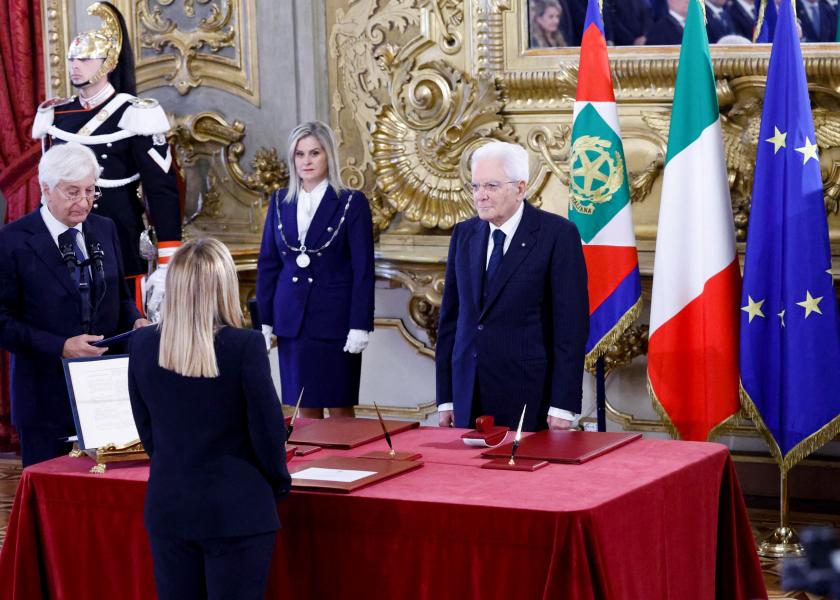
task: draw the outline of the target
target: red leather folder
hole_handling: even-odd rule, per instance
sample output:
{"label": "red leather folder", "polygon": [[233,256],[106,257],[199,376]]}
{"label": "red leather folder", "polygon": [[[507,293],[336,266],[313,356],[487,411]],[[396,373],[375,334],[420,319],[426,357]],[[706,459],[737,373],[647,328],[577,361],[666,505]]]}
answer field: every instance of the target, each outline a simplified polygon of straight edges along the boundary
{"label": "red leather folder", "polygon": [[[641,437],[641,433],[605,432],[562,431],[544,430],[525,437],[521,441],[516,457],[541,460],[558,463],[580,464],[616,449]],[[510,457],[513,442],[482,452],[483,457],[495,458]]]}
{"label": "red leather folder", "polygon": [[[347,449],[356,447],[369,442],[384,438],[382,427],[377,419],[351,418],[342,418],[333,417],[326,419],[311,420],[306,424],[295,427],[288,443]],[[403,431],[419,427],[419,422],[413,421],[383,420],[388,432],[392,436]]]}

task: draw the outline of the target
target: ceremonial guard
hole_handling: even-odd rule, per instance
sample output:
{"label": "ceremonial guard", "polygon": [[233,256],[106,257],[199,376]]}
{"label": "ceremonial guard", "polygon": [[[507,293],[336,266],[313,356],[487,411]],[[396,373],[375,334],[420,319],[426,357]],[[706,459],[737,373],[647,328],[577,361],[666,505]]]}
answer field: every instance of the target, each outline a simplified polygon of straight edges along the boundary
{"label": "ceremonial guard", "polygon": [[[163,292],[166,264],[181,241],[181,209],[172,152],[165,136],[170,126],[165,112],[156,100],[135,96],[134,62],[123,18],[114,6],[106,2],[98,2],[88,7],[88,13],[103,19],[101,29],[81,33],[71,41],[68,53],[68,65],[72,84],[79,92],[78,96],[49,99],[40,106],[33,125],[33,137],[42,140],[44,150],[55,144],[73,141],[85,145],[93,150],[103,170],[96,184],[103,194],[93,205],[93,213],[112,219],[116,225],[126,275],[135,279],[135,295],[140,291],[140,279],[148,270],[147,259],[158,261],[158,269],[148,277],[145,295],[149,305],[159,305]],[[157,253],[147,233],[143,219],[144,207],[158,243]],[[138,192],[141,183],[143,198]]]}

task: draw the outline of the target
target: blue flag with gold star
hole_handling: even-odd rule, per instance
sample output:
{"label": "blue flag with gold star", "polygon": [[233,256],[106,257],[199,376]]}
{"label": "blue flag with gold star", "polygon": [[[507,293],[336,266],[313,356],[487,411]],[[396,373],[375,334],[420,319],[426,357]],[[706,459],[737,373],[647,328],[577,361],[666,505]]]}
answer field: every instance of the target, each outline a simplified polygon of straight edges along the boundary
{"label": "blue flag with gold star", "polygon": [[815,133],[801,51],[790,2],[782,1],[780,6],[770,61],[760,130],[747,241],[741,306],[740,343],[741,398],[745,409],[770,445],[771,452],[784,472],[840,432],[840,320],[833,282],[827,220]]}

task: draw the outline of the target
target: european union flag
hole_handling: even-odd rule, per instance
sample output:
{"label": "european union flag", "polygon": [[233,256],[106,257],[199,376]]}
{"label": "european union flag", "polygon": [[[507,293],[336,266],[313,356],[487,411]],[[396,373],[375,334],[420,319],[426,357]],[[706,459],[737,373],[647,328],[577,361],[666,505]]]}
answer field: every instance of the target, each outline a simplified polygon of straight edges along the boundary
{"label": "european union flag", "polygon": [[840,432],[840,321],[833,283],[829,238],[816,140],[800,46],[790,2],[782,1],[771,54],[760,131],[747,242],[740,326],[740,367],[743,405],[767,440],[772,453],[784,472]]}

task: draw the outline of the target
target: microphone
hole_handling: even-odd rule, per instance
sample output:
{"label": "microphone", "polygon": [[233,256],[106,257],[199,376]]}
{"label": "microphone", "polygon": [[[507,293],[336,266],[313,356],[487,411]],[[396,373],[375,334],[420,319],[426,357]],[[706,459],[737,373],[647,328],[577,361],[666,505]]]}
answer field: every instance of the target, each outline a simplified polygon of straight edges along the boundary
{"label": "microphone", "polygon": [[90,263],[98,274],[104,273],[103,259],[105,255],[101,245],[95,237],[92,232],[88,231],[86,234],[86,238],[90,252]]}
{"label": "microphone", "polygon": [[86,228],[85,237],[89,252],[89,259],[85,262],[92,266],[94,278],[98,292],[96,299],[92,306],[93,315],[95,315],[106,293],[106,285],[104,273],[104,265],[103,261],[105,254],[100,243],[90,229]]}
{"label": "microphone", "polygon": [[76,275],[76,268],[78,265],[78,261],[76,257],[74,248],[75,238],[73,234],[68,230],[58,235],[58,242],[62,260],[65,263],[72,278],[75,279]]}

